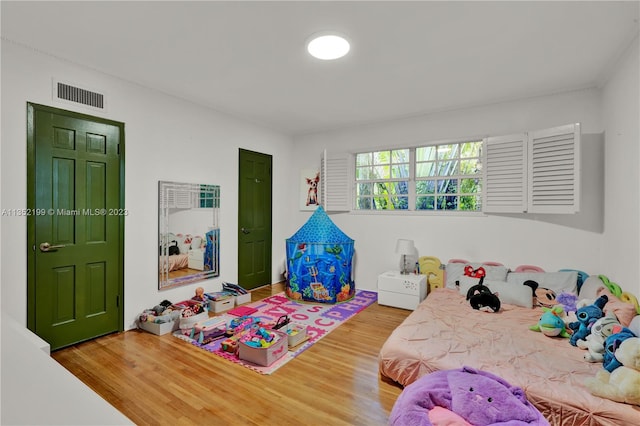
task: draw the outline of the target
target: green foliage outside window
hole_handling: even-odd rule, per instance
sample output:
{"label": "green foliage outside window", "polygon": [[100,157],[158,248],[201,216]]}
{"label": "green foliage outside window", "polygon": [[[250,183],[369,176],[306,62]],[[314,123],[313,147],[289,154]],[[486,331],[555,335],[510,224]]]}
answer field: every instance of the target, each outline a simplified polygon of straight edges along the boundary
{"label": "green foliage outside window", "polygon": [[[356,154],[356,210],[409,210],[410,198],[414,200],[415,210],[434,211],[479,211],[481,207],[481,188],[480,157],[482,141],[467,142],[425,146],[412,149],[385,150]],[[414,185],[415,194],[410,194],[410,189]]]}

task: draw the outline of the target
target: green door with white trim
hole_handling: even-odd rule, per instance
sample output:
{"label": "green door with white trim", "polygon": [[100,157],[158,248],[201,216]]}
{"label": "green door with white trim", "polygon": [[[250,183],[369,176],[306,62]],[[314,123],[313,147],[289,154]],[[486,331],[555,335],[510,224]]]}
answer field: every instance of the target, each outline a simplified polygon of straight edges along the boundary
{"label": "green door with white trim", "polygon": [[123,239],[124,217],[129,213],[123,209],[123,145],[124,124],[34,104],[28,104],[28,144],[29,154],[28,181],[28,202],[32,209],[28,218],[28,327],[56,349],[120,330],[123,326],[122,306],[123,276]]}

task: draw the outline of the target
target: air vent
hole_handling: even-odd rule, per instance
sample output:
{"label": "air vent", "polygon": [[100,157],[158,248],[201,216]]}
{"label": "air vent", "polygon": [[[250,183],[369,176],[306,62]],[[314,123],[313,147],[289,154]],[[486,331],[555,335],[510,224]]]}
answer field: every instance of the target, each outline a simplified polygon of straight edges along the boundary
{"label": "air vent", "polygon": [[94,109],[105,110],[105,98],[104,94],[89,90],[73,85],[58,81],[54,81],[54,99],[81,104]]}

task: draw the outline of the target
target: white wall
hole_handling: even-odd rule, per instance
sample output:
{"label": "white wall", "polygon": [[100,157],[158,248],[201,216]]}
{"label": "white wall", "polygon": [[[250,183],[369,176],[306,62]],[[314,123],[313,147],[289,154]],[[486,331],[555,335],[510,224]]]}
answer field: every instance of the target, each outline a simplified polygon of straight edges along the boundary
{"label": "white wall", "polygon": [[638,265],[640,265],[640,166],[640,128],[639,124],[640,110],[640,80],[639,57],[640,44],[637,37],[618,64],[615,71],[603,89],[603,120],[606,136],[605,165],[605,230],[602,245],[602,255],[600,266],[605,274],[625,288],[635,286],[636,294],[640,294],[640,280],[638,276]]}
{"label": "white wall", "polygon": [[[158,255],[157,189],[159,180],[219,184],[221,188],[221,279],[206,281],[206,291],[219,290],[222,280],[237,282],[237,246],[238,150],[242,148],[273,155],[273,282],[279,281],[280,262],[284,254],[284,242],[292,214],[289,204],[288,182],[291,178],[291,138],[270,130],[258,127],[172,97],[2,41],[2,121],[1,198],[2,208],[25,208],[27,191],[26,106],[28,101],[104,117],[125,123],[125,206],[129,213],[125,220],[125,328],[131,328],[140,310],[155,305],[164,299],[178,301],[193,297],[195,285],[159,292],[157,271]],[[26,277],[27,273],[26,218],[2,216],[2,310],[26,325]],[[74,106],[52,101],[52,81],[54,77],[106,93],[108,112],[98,113]]]}
{"label": "white wall", "polygon": [[[638,192],[625,177],[629,176],[627,169],[617,169],[608,171],[608,177],[617,176],[620,182],[625,181],[627,204],[634,204],[628,213],[620,214],[608,221],[624,221],[619,226],[636,231],[631,235],[612,235],[610,239],[618,242],[622,253],[631,251],[633,256],[621,258],[615,266],[603,261],[603,242],[608,231],[602,232],[602,226],[591,222],[602,222],[602,214],[586,210],[574,219],[540,215],[471,216],[467,215],[373,214],[335,213],[330,217],[345,233],[355,240],[357,262],[355,274],[357,288],[376,289],[376,276],[386,270],[397,269],[398,257],[394,252],[396,239],[401,238],[413,239],[421,255],[436,256],[444,262],[451,258],[463,258],[472,261],[498,261],[512,267],[522,264],[536,264],[551,272],[563,268],[575,268],[591,274],[604,274],[639,295],[638,279],[631,279],[631,273],[637,274],[638,245],[637,220]],[[592,141],[603,132],[601,90],[592,89],[495,104],[470,109],[439,113],[329,132],[310,134],[296,138],[294,163],[301,168],[317,167],[323,148],[337,152],[367,150],[374,148],[411,146],[421,142],[430,142],[477,136],[500,135],[578,122],[582,123],[582,134],[590,134],[587,140]],[[626,162],[637,167],[637,132],[638,116],[636,107],[635,120],[630,115],[625,126],[636,125],[636,138],[626,137],[615,143],[634,151]],[[599,206],[604,201],[588,193],[593,188],[585,187],[587,206]],[[304,222],[309,214],[298,212],[297,227]],[[585,160],[592,165],[594,151],[590,150]],[[637,171],[633,171],[633,183],[638,181]],[[609,194],[618,189],[608,185]],[[628,108],[626,100],[619,108]],[[621,87],[630,83],[622,80]]]}

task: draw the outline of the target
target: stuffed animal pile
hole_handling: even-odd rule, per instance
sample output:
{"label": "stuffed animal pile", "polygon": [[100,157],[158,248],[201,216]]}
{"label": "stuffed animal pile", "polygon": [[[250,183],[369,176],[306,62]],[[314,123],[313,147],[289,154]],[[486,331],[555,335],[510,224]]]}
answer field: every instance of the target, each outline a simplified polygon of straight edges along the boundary
{"label": "stuffed animal pile", "polygon": [[603,362],[605,350],[605,341],[614,331],[614,326],[621,326],[615,315],[609,314],[597,320],[591,328],[590,334],[583,340],[577,340],[577,346],[582,349],[587,349],[588,353],[584,354],[584,359],[589,362]]}
{"label": "stuffed animal pile", "polygon": [[[589,362],[602,362],[602,368],[594,378],[590,378],[585,381],[585,385],[593,395],[624,403],[640,405],[640,339],[634,331],[624,325],[634,326],[626,321],[621,324],[623,317],[617,318],[615,308],[604,307],[610,299],[606,294],[602,294],[592,305],[583,306],[577,309],[576,313],[577,321],[568,324],[574,332],[570,339],[572,345],[588,350],[583,359]],[[620,299],[613,293],[611,302],[619,305]],[[605,310],[609,310],[605,316]]]}
{"label": "stuffed animal pile", "polygon": [[587,379],[585,383],[590,392],[594,395],[620,402],[629,404],[640,405],[640,338],[636,337],[631,337],[621,342],[615,353],[615,358],[619,361],[621,365],[610,372],[605,369],[599,371],[595,378]]}

